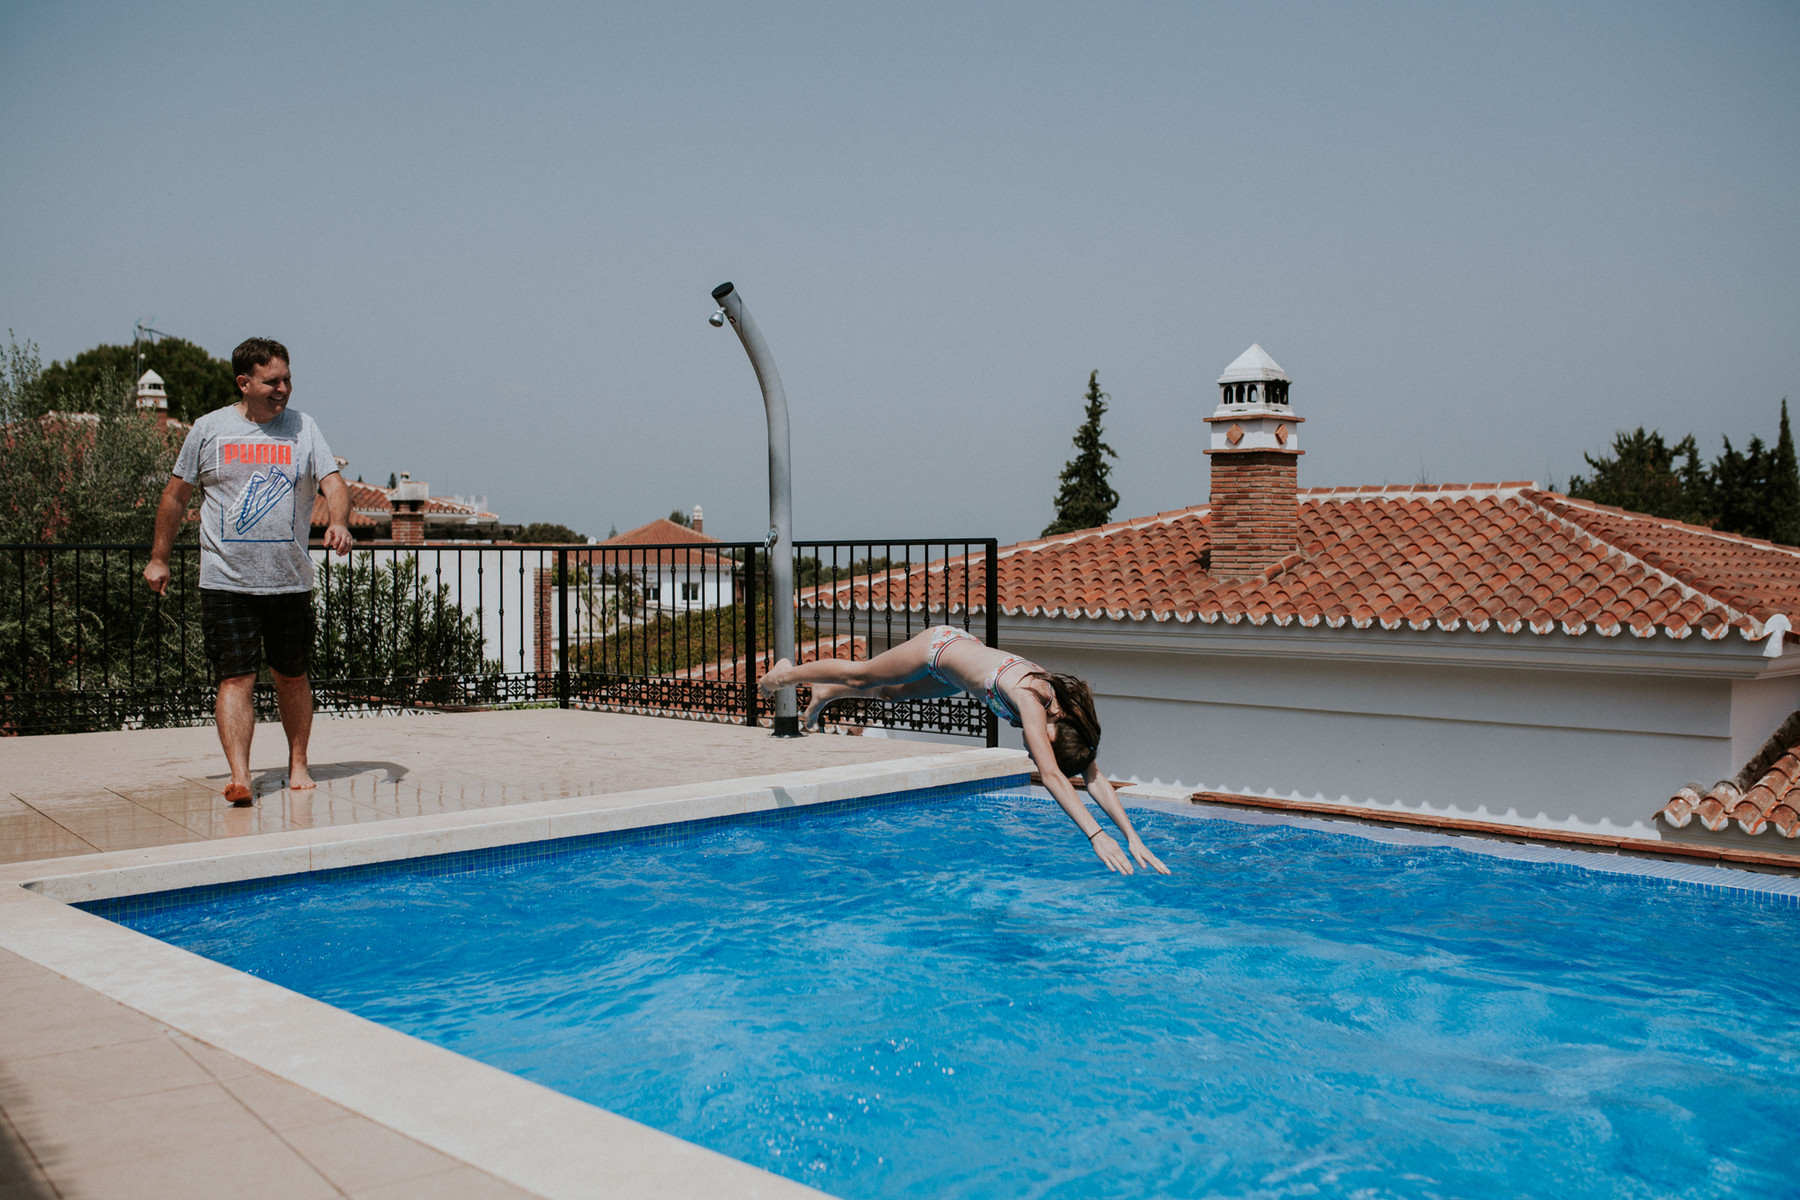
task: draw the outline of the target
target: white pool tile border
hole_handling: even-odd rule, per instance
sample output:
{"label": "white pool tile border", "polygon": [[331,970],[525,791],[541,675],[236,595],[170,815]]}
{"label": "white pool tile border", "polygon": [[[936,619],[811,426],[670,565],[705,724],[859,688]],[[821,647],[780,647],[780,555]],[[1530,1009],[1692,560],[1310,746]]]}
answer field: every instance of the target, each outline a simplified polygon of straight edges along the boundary
{"label": "white pool tile border", "polygon": [[[1800,906],[1800,876],[1771,874],[1684,861],[1578,849],[1537,842],[1519,842],[1476,835],[1454,834],[1328,818],[1207,804],[1122,790],[1120,796],[1127,804],[1189,819],[1226,820],[1244,824],[1304,828],[1397,846],[1441,847],[1498,858],[1690,885],[1708,893],[1743,893],[1782,899],[1787,904]],[[1049,793],[1033,788],[1047,798]]]}
{"label": "white pool tile border", "polygon": [[708,1200],[722,1196],[795,1200],[823,1193],[162,942],[76,908],[69,903],[725,816],[749,814],[1020,775],[1030,768],[1023,751],[981,749],[877,763],[377,822],[0,866],[0,946],[144,1014],[450,1156],[550,1200]]}

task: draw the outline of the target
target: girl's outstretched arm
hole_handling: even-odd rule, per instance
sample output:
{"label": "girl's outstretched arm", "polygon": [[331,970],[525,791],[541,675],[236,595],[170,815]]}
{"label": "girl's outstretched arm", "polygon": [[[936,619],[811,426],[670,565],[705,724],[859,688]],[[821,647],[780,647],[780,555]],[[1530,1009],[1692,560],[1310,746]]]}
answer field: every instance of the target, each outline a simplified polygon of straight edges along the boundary
{"label": "girl's outstretched arm", "polygon": [[[1096,855],[1113,871],[1129,875],[1134,873],[1132,862],[1114,839],[1106,833],[1079,798],[1072,783],[1058,766],[1049,739],[1045,710],[1038,701],[1028,693],[1014,698],[1025,742],[1045,786],[1059,805],[1087,838]],[[1123,809],[1116,815],[1108,808],[1116,823],[1123,817]],[[1119,805],[1115,794],[1112,798],[1114,807]]]}
{"label": "girl's outstretched arm", "polygon": [[1110,782],[1099,768],[1096,760],[1088,766],[1086,788],[1125,836],[1128,850],[1138,864],[1164,874],[1171,874],[1170,870],[1145,845],[1132,824],[1126,811]]}

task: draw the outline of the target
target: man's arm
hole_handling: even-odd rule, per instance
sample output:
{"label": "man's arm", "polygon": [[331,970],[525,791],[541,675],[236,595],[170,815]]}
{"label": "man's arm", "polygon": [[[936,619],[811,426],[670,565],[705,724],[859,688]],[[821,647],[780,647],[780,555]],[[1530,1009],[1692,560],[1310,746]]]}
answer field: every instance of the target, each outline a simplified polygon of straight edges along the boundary
{"label": "man's arm", "polygon": [[156,516],[154,540],[149,562],[142,575],[152,591],[159,595],[165,594],[170,576],[169,561],[173,546],[193,493],[194,485],[172,474],[160,499]]}
{"label": "man's arm", "polygon": [[323,544],[329,550],[334,550],[340,557],[350,553],[352,538],[348,528],[350,502],[348,490],[340,473],[335,471],[320,480],[320,489],[326,499],[328,526],[323,538]]}

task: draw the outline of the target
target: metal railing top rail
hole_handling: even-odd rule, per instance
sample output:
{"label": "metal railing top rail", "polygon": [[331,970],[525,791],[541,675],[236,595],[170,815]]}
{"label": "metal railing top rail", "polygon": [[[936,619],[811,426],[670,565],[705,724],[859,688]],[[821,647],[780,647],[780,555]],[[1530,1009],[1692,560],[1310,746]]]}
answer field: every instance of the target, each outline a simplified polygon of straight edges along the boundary
{"label": "metal railing top rail", "polygon": [[[707,550],[753,548],[762,552],[767,544],[761,540],[614,544],[600,543],[553,543],[494,541],[466,539],[427,540],[422,543],[406,543],[387,540],[352,543],[352,552],[364,550],[410,550],[424,547],[433,549],[578,551],[583,552],[624,552],[640,550]],[[791,544],[796,548],[824,548],[873,545],[953,545],[984,546],[998,541],[989,537],[859,537],[827,540],[796,540]],[[25,542],[21,543],[0,543],[0,551],[26,549],[67,551],[116,550],[149,551],[153,546],[147,542],[69,543]],[[200,549],[200,543],[193,541],[177,541],[175,549]],[[325,549],[323,541],[313,540],[308,543],[308,549]]]}
{"label": "metal railing top rail", "polygon": [[830,542],[793,542],[796,549],[833,547],[833,545],[984,545],[990,541],[999,546],[999,538],[836,538]]}
{"label": "metal railing top rail", "polygon": [[[474,542],[360,543],[342,558],[313,542],[308,550],[318,568],[312,677],[321,711],[392,711],[412,707],[488,707],[547,702],[766,723],[755,679],[772,662],[770,548],[762,542],[692,541],[631,544]],[[198,542],[174,545],[168,594],[153,597],[139,574],[152,548],[145,542],[33,543],[0,543],[0,734],[201,723],[211,718],[213,678],[202,653]],[[954,564],[956,596],[931,596],[933,610],[946,601],[964,627],[997,645],[992,578],[998,544],[993,538],[864,538],[837,541],[812,539],[774,550],[827,588],[849,586],[883,592],[927,572],[930,594],[941,591],[940,563]],[[861,658],[918,632],[916,618],[898,613],[880,620],[812,610],[806,585],[795,596],[805,656]],[[979,737],[988,721],[980,704],[956,697],[929,701],[846,703],[827,723],[927,730]],[[259,709],[272,714],[266,683],[258,689]]]}

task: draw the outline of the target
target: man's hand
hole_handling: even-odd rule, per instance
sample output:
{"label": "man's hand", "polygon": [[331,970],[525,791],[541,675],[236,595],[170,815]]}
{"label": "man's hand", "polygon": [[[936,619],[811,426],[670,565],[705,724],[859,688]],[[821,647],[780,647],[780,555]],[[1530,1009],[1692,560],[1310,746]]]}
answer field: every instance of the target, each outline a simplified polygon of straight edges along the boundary
{"label": "man's hand", "polygon": [[326,501],[328,525],[322,541],[325,547],[341,556],[346,556],[351,551],[352,539],[348,526],[351,505],[348,489],[340,472],[334,470],[320,481],[319,488]]}
{"label": "man's hand", "polygon": [[165,594],[171,574],[169,564],[175,540],[194,490],[193,485],[176,476],[171,476],[159,500],[156,516],[152,550],[143,577],[152,591],[160,596]]}

